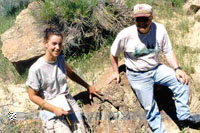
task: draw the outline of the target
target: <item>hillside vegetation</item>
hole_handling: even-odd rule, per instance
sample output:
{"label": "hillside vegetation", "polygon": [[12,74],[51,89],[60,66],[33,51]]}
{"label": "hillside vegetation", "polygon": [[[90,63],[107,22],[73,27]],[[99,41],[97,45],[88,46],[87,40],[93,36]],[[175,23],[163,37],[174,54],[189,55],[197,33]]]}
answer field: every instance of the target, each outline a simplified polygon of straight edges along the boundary
{"label": "hillside vegetation", "polygon": [[[173,18],[175,13],[180,13],[181,8],[185,1],[186,0],[166,0],[162,1],[156,0],[120,0],[116,2],[116,0],[107,0],[103,1],[93,0],[44,0],[46,1],[42,4],[42,8],[40,14],[41,20],[48,24],[52,26],[57,27],[63,32],[64,36],[64,48],[63,53],[65,54],[67,61],[72,62],[72,67],[84,70],[77,70],[81,73],[88,73],[87,70],[92,70],[98,66],[98,64],[103,67],[101,63],[100,64],[98,60],[104,60],[108,59],[109,47],[117,33],[123,28],[135,23],[131,15],[132,11],[132,7],[137,3],[147,3],[153,6],[155,19],[162,20],[168,18],[167,21],[171,20],[170,18]],[[0,4],[1,10],[0,25],[1,27],[0,34],[13,25],[15,20],[16,15],[31,2],[34,0],[16,0],[13,2],[9,2],[5,0],[1,0]],[[0,78],[4,80],[11,80],[15,79],[20,79],[25,80],[27,73],[19,75],[15,71],[11,64],[4,58],[0,51],[0,59],[1,65],[0,74]],[[180,44],[175,44],[173,38],[176,38],[176,31],[170,27],[171,21],[166,26],[170,35],[173,45],[177,46]],[[189,26],[189,22],[185,19],[180,23],[185,27],[177,29],[183,34],[188,31]],[[91,65],[81,65],[86,64],[87,60],[96,60],[95,66]],[[189,73],[193,73],[193,68],[189,66],[184,65],[184,69],[186,69]],[[178,52],[178,56],[182,57],[183,49],[179,49],[179,47],[175,47]],[[95,51],[98,51],[99,49],[102,53],[98,55],[103,55],[107,53],[107,56],[98,56]],[[14,80],[15,82],[19,82],[19,80]],[[100,50],[101,47],[105,50]],[[3,76],[7,74],[7,77]],[[83,68],[78,67],[83,66]],[[183,64],[183,61],[180,63]],[[105,65],[108,63],[104,63]]]}

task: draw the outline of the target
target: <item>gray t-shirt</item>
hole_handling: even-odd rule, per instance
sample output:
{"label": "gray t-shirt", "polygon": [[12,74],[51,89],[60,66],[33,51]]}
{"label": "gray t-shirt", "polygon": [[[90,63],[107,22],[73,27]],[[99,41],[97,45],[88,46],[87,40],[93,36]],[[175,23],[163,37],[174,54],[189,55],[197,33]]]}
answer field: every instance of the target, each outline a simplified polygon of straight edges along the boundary
{"label": "gray t-shirt", "polygon": [[[54,62],[46,62],[43,57],[41,57],[30,67],[27,82],[26,80],[26,85],[30,87],[34,90],[38,92],[38,95],[44,99],[46,101],[51,100],[57,96],[63,94],[69,94],[69,90],[67,84],[66,75],[65,60],[63,56],[61,55],[59,56],[58,56],[56,61]],[[55,114],[46,110],[41,110],[40,112],[40,116],[42,120],[47,120],[52,118],[56,115]]]}
{"label": "gray t-shirt", "polygon": [[64,93],[68,94],[69,92],[67,84],[66,75],[65,60],[63,56],[61,55],[59,56],[58,56],[56,61],[50,63],[45,61],[43,57],[41,57],[30,67],[27,82],[26,80],[26,84],[34,90],[38,92],[38,95],[46,100],[49,100],[60,94]]}
{"label": "gray t-shirt", "polygon": [[158,65],[159,61],[158,56],[161,50],[165,55],[167,54],[171,52],[172,52],[172,48],[170,40],[166,30],[164,26],[161,24],[156,23],[152,22],[151,24],[150,31],[146,34],[140,34],[137,29],[136,25],[131,26],[124,29],[118,34],[116,38],[111,47],[111,54],[114,56],[118,56],[119,54],[122,50],[124,51],[125,59],[125,63],[127,67],[135,71],[147,71],[152,69]]}

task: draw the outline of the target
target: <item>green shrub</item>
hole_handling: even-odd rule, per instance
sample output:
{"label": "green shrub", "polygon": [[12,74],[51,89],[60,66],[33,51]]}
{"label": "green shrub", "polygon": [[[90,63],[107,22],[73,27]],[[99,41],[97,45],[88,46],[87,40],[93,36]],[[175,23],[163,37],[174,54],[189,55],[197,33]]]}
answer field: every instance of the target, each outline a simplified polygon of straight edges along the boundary
{"label": "green shrub", "polygon": [[0,0],[0,16],[8,16],[15,15],[15,13],[23,9],[28,6],[28,5],[30,2],[30,0]]}
{"label": "green shrub", "polygon": [[90,7],[95,5],[96,1],[97,0],[58,0],[46,0],[41,11],[41,16],[44,21],[48,22],[52,20],[56,17],[58,16],[62,18],[63,20],[72,22],[77,20],[76,19],[77,17],[81,17],[84,18],[89,16],[90,12]]}
{"label": "green shrub", "polygon": [[1,34],[11,27],[14,23],[15,21],[15,16],[11,16],[7,17],[0,17],[0,34]]}
{"label": "green shrub", "polygon": [[[54,0],[47,0],[42,4],[42,8],[40,13],[41,19],[47,23],[56,27],[62,31],[64,35],[64,42],[63,40],[64,48],[64,55],[68,57],[71,56],[81,56],[82,53],[89,53],[90,50],[97,50],[103,45],[105,40],[114,34],[116,34],[122,26],[124,27],[125,25],[115,18],[117,16],[127,23],[131,21],[126,21],[125,17],[129,17],[122,13],[119,15],[113,15],[118,12],[122,9],[116,6],[111,2],[92,0],[58,0],[60,1]],[[102,25],[102,21],[105,20],[106,25]],[[112,7],[114,9],[110,10],[108,7]],[[97,15],[102,15],[98,19]],[[118,22],[120,24],[114,24]],[[99,10],[103,12],[98,12]],[[96,14],[97,12],[99,13],[100,14]]]}
{"label": "green shrub", "polygon": [[171,0],[173,6],[178,7],[182,7],[183,5],[186,1],[187,0]]}
{"label": "green shrub", "polygon": [[[65,36],[65,37],[70,34],[73,39],[69,42],[64,41],[64,53],[66,56],[71,55],[80,55],[80,53],[89,53],[88,49],[95,49],[97,46],[91,43],[96,43],[90,38],[86,38],[83,36],[88,33],[85,31],[91,27],[93,27],[94,23],[91,23],[92,12],[91,11],[92,7],[95,6],[96,0],[58,0],[60,1],[54,0],[47,0],[43,3],[42,8],[40,14],[42,20],[49,24],[54,26],[61,30]],[[89,41],[87,43],[86,39]]]}

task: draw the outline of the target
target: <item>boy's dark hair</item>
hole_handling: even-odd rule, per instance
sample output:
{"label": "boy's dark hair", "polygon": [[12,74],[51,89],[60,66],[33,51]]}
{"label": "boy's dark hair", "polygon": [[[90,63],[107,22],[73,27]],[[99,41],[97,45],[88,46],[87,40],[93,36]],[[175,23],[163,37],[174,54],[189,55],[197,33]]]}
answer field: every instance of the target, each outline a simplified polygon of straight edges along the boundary
{"label": "boy's dark hair", "polygon": [[52,35],[57,35],[62,37],[63,39],[63,36],[61,32],[57,29],[56,28],[48,27],[44,32],[44,40],[47,41],[48,41],[49,37]]}

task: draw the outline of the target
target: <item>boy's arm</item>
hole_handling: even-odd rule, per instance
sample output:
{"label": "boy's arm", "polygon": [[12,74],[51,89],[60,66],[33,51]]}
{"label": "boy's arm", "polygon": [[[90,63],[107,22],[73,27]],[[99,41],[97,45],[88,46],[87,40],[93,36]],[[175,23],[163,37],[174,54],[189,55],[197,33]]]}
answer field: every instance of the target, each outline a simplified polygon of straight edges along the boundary
{"label": "boy's arm", "polygon": [[82,79],[74,72],[71,70],[67,64],[65,64],[67,73],[67,76],[72,80],[86,88],[89,92],[89,98],[91,99],[92,98],[92,94],[99,96],[100,96],[96,91],[94,86],[91,86]]}
{"label": "boy's arm", "polygon": [[68,112],[59,107],[53,106],[55,105],[50,104],[36,94],[38,93],[30,87],[29,86],[28,92],[30,100],[44,109],[54,113],[57,115],[55,116],[67,115]]}

